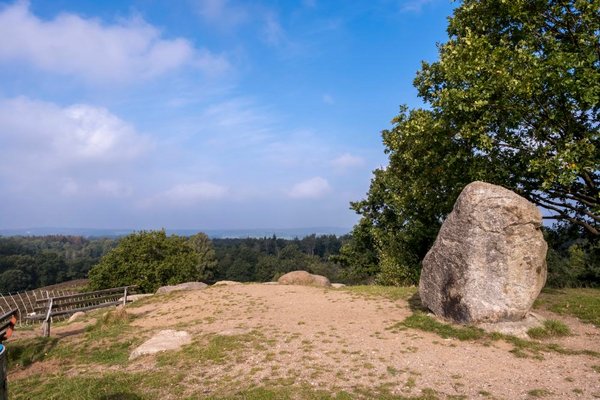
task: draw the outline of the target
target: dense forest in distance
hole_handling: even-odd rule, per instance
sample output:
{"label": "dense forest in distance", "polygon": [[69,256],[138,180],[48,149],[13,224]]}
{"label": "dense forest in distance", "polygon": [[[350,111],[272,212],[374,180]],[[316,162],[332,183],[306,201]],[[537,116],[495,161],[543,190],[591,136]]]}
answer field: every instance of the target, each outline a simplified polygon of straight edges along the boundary
{"label": "dense forest in distance", "polygon": [[[355,249],[351,236],[313,235],[287,240],[276,236],[257,238],[217,238],[207,241],[214,251],[214,266],[210,267],[211,273],[207,283],[223,280],[233,280],[243,282],[262,282],[275,280],[284,273],[295,270],[304,270],[326,276],[333,282],[393,284],[382,271],[373,267],[368,251],[362,251],[354,257],[348,257],[347,248]],[[0,237],[0,293],[23,291],[76,279],[87,278],[91,268],[99,263],[103,256],[122,242],[122,238],[86,238],[79,236],[50,235],[46,236],[24,236]],[[597,242],[590,241],[583,236],[581,230],[574,226],[558,225],[553,228],[545,228],[545,236],[549,246],[547,258],[548,268],[548,287],[600,287],[600,248]]]}
{"label": "dense forest in distance", "polygon": [[[0,237],[0,293],[23,291],[76,279],[86,278],[91,267],[97,264],[104,255],[117,246],[121,238],[86,238],[79,236],[47,235],[49,236],[22,236]],[[230,279],[244,282],[253,281],[269,281],[278,274],[297,269],[302,269],[336,278],[339,272],[337,264],[328,260],[332,256],[337,255],[346,238],[333,235],[310,235],[300,239],[283,239],[275,237],[236,239],[213,239],[212,243],[217,259],[213,280]]]}

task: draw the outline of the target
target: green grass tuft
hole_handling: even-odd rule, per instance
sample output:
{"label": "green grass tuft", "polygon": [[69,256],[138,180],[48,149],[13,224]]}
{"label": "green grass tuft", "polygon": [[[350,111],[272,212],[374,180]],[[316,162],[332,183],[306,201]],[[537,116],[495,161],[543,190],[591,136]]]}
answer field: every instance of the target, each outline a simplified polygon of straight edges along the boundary
{"label": "green grass tuft", "polygon": [[32,363],[44,360],[56,345],[58,340],[55,338],[38,337],[31,339],[24,339],[12,341],[6,343],[6,349],[8,361],[8,366],[9,370],[16,368],[24,368],[32,364]]}
{"label": "green grass tuft", "polygon": [[429,316],[422,312],[415,312],[415,313],[396,325],[395,327],[406,327],[435,333],[444,338],[455,338],[462,341],[467,340],[475,340],[483,338],[486,334],[482,329],[470,326],[458,327],[443,323]]}
{"label": "green grass tuft", "polygon": [[538,327],[529,329],[527,333],[531,338],[536,339],[544,339],[556,337],[561,337],[568,336],[571,334],[570,330],[567,325],[566,325],[560,321],[554,320],[545,320],[542,327]]}
{"label": "green grass tuft", "polygon": [[538,397],[544,397],[552,394],[553,393],[546,389],[534,389],[527,392],[528,396],[540,398]]}

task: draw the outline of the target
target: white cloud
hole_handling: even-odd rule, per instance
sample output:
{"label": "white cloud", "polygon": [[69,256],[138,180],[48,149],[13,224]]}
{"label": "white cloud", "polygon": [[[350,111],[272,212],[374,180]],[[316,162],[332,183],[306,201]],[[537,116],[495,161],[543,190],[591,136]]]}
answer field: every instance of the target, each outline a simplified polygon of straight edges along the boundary
{"label": "white cloud", "polygon": [[151,148],[151,141],[137,132],[134,127],[103,108],[82,104],[77,104],[64,108],[52,103],[37,101],[21,97],[16,99],[0,100],[0,170],[10,164],[30,164],[36,168],[51,169],[67,166],[86,164],[112,163],[116,161],[133,159]]}
{"label": "white cloud", "polygon": [[435,1],[433,0],[406,0],[401,6],[401,11],[408,12],[413,12],[417,13],[421,12],[424,7],[429,4]]}
{"label": "white cloud", "polygon": [[310,199],[320,198],[331,191],[331,188],[327,180],[321,177],[315,177],[305,181],[295,184],[292,188],[288,193],[289,196],[293,198],[301,199],[305,198]]}
{"label": "white cloud", "polygon": [[167,200],[170,204],[187,205],[192,205],[196,203],[211,200],[217,200],[222,198],[227,194],[228,190],[226,187],[209,182],[194,182],[196,183],[180,184],[174,186],[158,196],[157,198]]}
{"label": "white cloud", "polygon": [[365,164],[365,160],[361,157],[352,155],[348,153],[346,153],[336,158],[331,161],[332,166],[338,169],[346,169],[350,168],[363,166]]}
{"label": "white cloud", "polygon": [[87,81],[102,82],[127,82],[133,80],[151,78],[177,69],[187,65],[198,68],[207,73],[216,73],[227,69],[229,65],[223,57],[215,55],[204,49],[197,50],[189,41],[182,38],[162,39],[158,29],[139,18],[133,18],[111,25],[104,24],[96,19],[86,19],[74,14],[63,13],[51,20],[43,20],[32,14],[27,1],[22,1],[0,8],[0,62],[24,62],[44,71],[80,77]]}

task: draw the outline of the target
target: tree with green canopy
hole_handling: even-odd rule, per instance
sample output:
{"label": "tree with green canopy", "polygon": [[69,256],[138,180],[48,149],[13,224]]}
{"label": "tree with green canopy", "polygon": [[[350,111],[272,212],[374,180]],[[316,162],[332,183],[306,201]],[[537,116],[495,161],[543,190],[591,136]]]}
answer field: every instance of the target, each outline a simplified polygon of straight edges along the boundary
{"label": "tree with green canopy", "polygon": [[165,231],[142,231],[131,234],[121,239],[118,245],[103,257],[98,264],[89,271],[90,286],[93,290],[130,285],[138,285],[143,292],[151,292],[163,285],[171,285],[189,281],[199,281],[208,279],[215,264],[214,250],[211,243],[205,235],[199,234],[188,239],[175,235],[167,236]]}
{"label": "tree with green canopy", "polygon": [[383,281],[413,283],[417,280],[420,263],[462,188],[471,181],[480,180],[501,185],[517,192],[544,209],[544,218],[576,224],[596,241],[600,233],[600,83],[600,0],[485,0],[463,0],[455,10],[448,27],[449,41],[439,46],[439,61],[423,64],[413,84],[429,108],[409,110],[405,106],[393,121],[392,129],[383,131],[383,140],[389,159],[388,167],[375,171],[366,199],[352,204],[352,208],[363,217],[354,232],[354,239],[343,248],[341,258],[347,267],[354,263],[352,246],[365,245],[365,225],[377,257],[376,265],[371,267]]}

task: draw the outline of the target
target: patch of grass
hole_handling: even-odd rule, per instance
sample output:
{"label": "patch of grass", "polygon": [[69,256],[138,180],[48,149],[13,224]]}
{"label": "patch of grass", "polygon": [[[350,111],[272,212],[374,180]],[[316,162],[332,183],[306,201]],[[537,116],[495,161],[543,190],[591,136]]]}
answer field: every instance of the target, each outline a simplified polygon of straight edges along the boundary
{"label": "patch of grass", "polygon": [[[48,376],[37,376],[12,382],[9,386],[9,397],[13,400],[58,400],[75,398],[75,393],[78,400],[104,400],[115,399],[130,400],[153,399],[159,398],[160,387],[156,388],[156,383],[150,384],[150,382],[158,382],[168,387],[173,381],[173,376],[158,373],[123,373],[119,372],[93,376],[71,376],[60,374]],[[164,378],[168,376],[168,380]]]}
{"label": "patch of grass", "polygon": [[600,373],[600,365],[592,365],[591,367],[595,372]]}
{"label": "patch of grass", "polygon": [[485,332],[482,329],[470,326],[458,327],[443,323],[429,316],[422,312],[417,311],[403,321],[393,326],[392,329],[398,327],[402,328],[403,327],[422,330],[424,331],[436,333],[443,338],[455,338],[462,341],[467,340],[475,340],[480,339],[486,336]]}
{"label": "patch of grass", "polygon": [[113,338],[119,336],[128,328],[129,322],[133,319],[131,315],[127,314],[124,309],[120,309],[108,312],[99,317],[94,325],[88,326],[86,329],[86,338],[90,340],[96,340],[106,338]]}
{"label": "patch of grass", "polygon": [[52,350],[56,346],[58,339],[52,337],[48,338],[44,337],[38,337],[30,339],[23,339],[7,342],[6,347],[9,371],[15,368],[24,368],[35,362],[44,360]]}
{"label": "patch of grass", "polygon": [[[393,332],[397,332],[409,328],[435,333],[444,338],[455,338],[462,341],[467,340],[481,341],[485,345],[489,345],[490,341],[503,340],[509,343],[513,344],[514,348],[510,352],[517,357],[524,358],[532,357],[539,359],[543,359],[543,352],[553,352],[566,355],[580,355],[582,354],[594,357],[600,357],[600,353],[590,350],[571,350],[554,343],[542,343],[521,339],[514,336],[497,333],[487,333],[483,330],[479,328],[471,326],[455,326],[440,322],[434,318],[420,311],[417,311],[403,321],[387,328]],[[552,329],[564,333],[564,329],[551,322],[548,326]]]}
{"label": "patch of grass", "polygon": [[409,300],[418,291],[418,287],[398,287],[390,286],[368,285],[360,285],[358,286],[347,286],[341,289],[349,292],[364,295],[371,297],[381,297],[396,301],[397,300]]}
{"label": "patch of grass", "polygon": [[220,364],[224,363],[232,352],[239,351],[250,347],[254,347],[265,339],[262,336],[259,332],[254,331],[249,333],[240,335],[211,335],[201,340],[197,341],[185,346],[178,352],[168,352],[159,354],[156,359],[158,366],[179,365],[183,364],[212,363]]}
{"label": "patch of grass", "polygon": [[567,336],[571,334],[569,327],[560,321],[549,319],[551,320],[545,320],[542,327],[538,327],[529,329],[527,333],[531,338],[536,339],[545,339],[555,337],[562,337]]}
{"label": "patch of grass", "polygon": [[585,288],[587,289],[577,288],[579,289],[544,289],[534,304],[534,308],[545,309],[561,314],[574,316],[585,322],[590,323],[600,328],[600,289]]}

